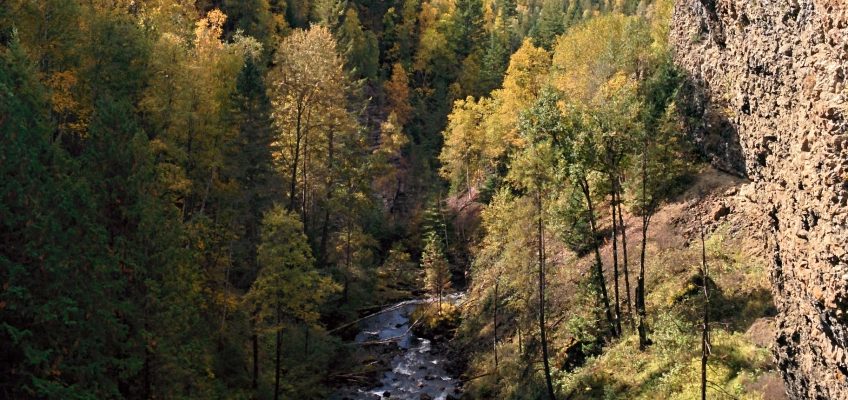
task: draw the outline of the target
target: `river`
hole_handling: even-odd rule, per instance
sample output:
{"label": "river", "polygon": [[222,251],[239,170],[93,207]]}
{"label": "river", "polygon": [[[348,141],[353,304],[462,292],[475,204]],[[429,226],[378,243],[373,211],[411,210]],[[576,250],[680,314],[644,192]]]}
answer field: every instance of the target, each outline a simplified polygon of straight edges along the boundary
{"label": "river", "polygon": [[[333,399],[371,400],[381,398],[419,400],[422,399],[447,400],[459,397],[459,381],[445,370],[447,361],[445,354],[435,351],[430,340],[416,336],[410,329],[410,315],[415,308],[430,301],[423,299],[405,301],[391,306],[360,321],[359,325],[360,331],[355,338],[355,342],[363,345],[378,342],[377,346],[397,346],[399,351],[391,352],[390,370],[384,371],[379,386],[373,387],[349,389],[337,394]],[[456,303],[462,301],[462,295],[450,295],[449,300]]]}

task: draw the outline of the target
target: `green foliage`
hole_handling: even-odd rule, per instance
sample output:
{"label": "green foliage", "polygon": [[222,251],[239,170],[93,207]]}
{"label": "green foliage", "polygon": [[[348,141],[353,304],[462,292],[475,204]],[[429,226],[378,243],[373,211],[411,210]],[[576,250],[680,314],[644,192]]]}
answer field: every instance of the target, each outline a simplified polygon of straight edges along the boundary
{"label": "green foliage", "polygon": [[[277,348],[270,348],[263,353],[270,355],[276,352],[284,352],[288,355],[299,349],[305,349],[295,364],[286,363],[292,367],[284,370],[282,393],[286,396],[296,393],[313,394],[316,374],[324,374],[326,370],[314,369],[320,365],[306,363],[311,357],[307,338],[303,338],[302,346],[293,349],[291,340],[283,342],[281,337],[299,329],[310,331],[316,328],[321,304],[334,292],[340,289],[331,279],[319,273],[314,266],[314,259],[301,223],[296,215],[277,205],[266,214],[262,226],[262,240],[257,253],[260,272],[244,299],[249,310],[256,310],[256,333],[263,336],[274,334]],[[321,345],[324,340],[319,335],[319,349],[321,353],[332,352],[331,348]],[[269,356],[267,365],[281,368]],[[326,360],[328,354],[319,355],[317,360]],[[285,343],[285,349],[279,348]],[[309,397],[318,397],[316,393]]]}
{"label": "green foliage", "polygon": [[421,265],[425,272],[425,286],[431,295],[438,298],[439,313],[441,313],[442,298],[444,293],[451,286],[451,272],[443,251],[441,242],[436,234],[431,232],[425,239],[424,249],[421,258]]}
{"label": "green foliage", "polygon": [[274,44],[276,38],[275,31],[275,25],[268,0],[225,0],[220,3],[220,8],[228,18],[226,29],[230,34],[230,38],[238,31],[257,40],[267,49],[273,49]]}
{"label": "green foliage", "polygon": [[536,45],[550,51],[555,43],[558,36],[562,34],[565,30],[565,15],[563,7],[563,2],[560,0],[545,0],[542,4],[540,15],[536,23],[531,32],[533,38]]}
{"label": "green foliage", "polygon": [[571,186],[570,188],[560,193],[551,206],[551,219],[549,223],[554,231],[560,234],[559,239],[563,241],[571,250],[578,254],[586,254],[592,249],[593,243],[588,213],[583,195],[578,188]]}
{"label": "green foliage", "polygon": [[[680,118],[674,104],[681,78],[668,59],[666,40],[672,1],[659,1],[647,14],[645,1],[528,1],[496,0],[345,2],[337,0],[61,1],[10,0],[0,8],[0,327],[0,393],[15,398],[270,398],[277,366],[283,375],[279,392],[285,398],[327,398],[329,376],[342,376],[353,354],[323,328],[351,322],[361,308],[409,296],[421,282],[439,298],[452,283],[449,259],[459,266],[472,248],[470,297],[488,299],[468,306],[461,328],[476,363],[492,364],[492,347],[501,350],[499,373],[469,384],[469,393],[486,398],[531,398],[542,394],[541,376],[532,369],[536,357],[534,283],[536,218],[546,218],[546,234],[578,252],[593,248],[588,201],[603,202],[617,175],[631,177],[622,189],[629,205],[642,214],[681,189],[688,168]],[[555,322],[554,344],[569,336],[590,347],[600,339],[600,307],[584,278],[572,304],[552,295],[552,310],[582,304],[581,312]],[[452,192],[466,191],[472,218],[482,200],[482,236],[455,228],[454,198],[444,199],[437,171],[450,181]],[[731,333],[726,342],[743,347],[726,366],[728,390],[735,390],[756,354]],[[657,316],[656,347],[669,359],[686,350],[679,333]],[[452,331],[460,310],[446,303],[426,317],[423,326]],[[668,370],[670,395],[687,394],[683,371]],[[756,295],[756,300],[728,310],[751,316],[761,312],[768,299]],[[572,271],[557,264],[549,273],[558,291]],[[641,159],[648,164],[647,185],[636,178]],[[617,385],[594,385],[592,390],[617,396]],[[570,253],[554,239],[551,259]],[[499,327],[489,324],[498,303]],[[254,355],[260,373],[252,375]]]}
{"label": "green foliage", "polygon": [[446,337],[451,337],[461,322],[461,315],[458,307],[448,302],[443,303],[429,303],[418,306],[411,314],[410,319],[414,325],[412,328],[416,335],[427,338],[434,338],[438,336]]}
{"label": "green foliage", "polygon": [[238,238],[233,245],[233,261],[236,266],[235,273],[254,279],[259,270],[257,255],[263,216],[275,199],[280,197],[279,189],[280,179],[276,173],[273,156],[275,136],[272,126],[271,114],[272,110],[261,71],[252,57],[247,58],[236,80],[236,88],[228,100],[227,121],[234,133],[224,159],[226,176],[233,180],[236,186],[230,206],[235,214],[232,219]]}
{"label": "green foliage", "polygon": [[[560,383],[564,393],[571,393],[573,398],[580,399],[608,398],[617,399],[652,399],[658,397],[672,399],[691,399],[700,397],[700,349],[696,344],[699,337],[687,322],[674,315],[662,314],[652,326],[656,327],[655,344],[649,352],[633,352],[632,347],[637,338],[633,336],[626,338],[606,350],[603,355],[592,360],[572,374],[564,375]],[[728,332],[722,329],[715,329],[712,336],[714,356],[709,363],[710,384],[708,388],[708,396],[722,396],[729,395],[742,399],[761,399],[761,394],[746,389],[744,385],[760,376],[768,361],[768,351],[753,344],[742,334]]]}
{"label": "green foliage", "polygon": [[302,322],[313,323],[318,319],[318,307],[323,299],[338,288],[329,279],[320,275],[314,268],[314,260],[300,221],[297,217],[279,206],[275,206],[264,216],[262,228],[262,241],[258,249],[258,261],[261,268],[258,278],[253,284],[247,296],[247,301],[259,308],[261,316],[272,316],[276,313],[281,313],[287,318]]}
{"label": "green foliage", "polygon": [[471,54],[472,48],[482,40],[484,31],[483,28],[483,4],[482,0],[456,0],[454,6],[448,36],[448,40],[452,48],[456,53],[458,58],[461,59]]}
{"label": "green foliage", "polygon": [[103,298],[112,298],[125,287],[114,275],[114,265],[107,255],[99,254],[98,248],[106,244],[105,232],[94,223],[96,209],[90,202],[91,190],[84,179],[74,183],[76,167],[63,151],[51,143],[51,128],[44,87],[37,82],[35,72],[15,37],[8,48],[1,48],[0,61],[0,102],[4,115],[0,124],[0,140],[2,144],[2,184],[0,277],[5,285],[0,297],[0,338],[3,342],[3,391],[12,397],[73,398],[118,396],[115,372],[123,370],[131,373],[138,361],[119,356],[125,349],[126,328],[114,313],[125,310],[127,305],[115,302],[103,303]]}
{"label": "green foliage", "polygon": [[338,31],[339,45],[341,50],[346,56],[348,69],[352,71],[355,76],[371,80],[375,80],[378,72],[378,65],[379,49],[377,39],[373,32],[364,30],[361,24],[358,14],[354,8],[349,8],[346,12],[343,22]]}
{"label": "green foliage", "polygon": [[383,297],[389,299],[398,299],[409,295],[410,291],[420,286],[420,269],[415,262],[412,261],[410,254],[405,251],[400,244],[395,244],[389,251],[386,259],[377,270],[377,276],[380,290],[384,292]]}

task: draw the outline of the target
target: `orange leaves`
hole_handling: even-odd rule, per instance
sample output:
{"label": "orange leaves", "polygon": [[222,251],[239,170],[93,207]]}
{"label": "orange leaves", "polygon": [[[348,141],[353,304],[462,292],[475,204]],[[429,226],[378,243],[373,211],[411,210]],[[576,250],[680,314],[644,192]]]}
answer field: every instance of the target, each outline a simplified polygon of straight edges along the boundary
{"label": "orange leaves", "polygon": [[409,100],[409,86],[407,73],[401,63],[395,63],[392,68],[392,72],[391,79],[384,84],[384,87],[390,107],[388,108],[397,116],[398,124],[405,125],[412,110]]}
{"label": "orange leaves", "polygon": [[217,9],[213,9],[203,18],[196,22],[195,29],[195,45],[199,52],[211,51],[222,48],[224,44],[220,41],[223,31],[223,26],[227,18],[224,13]]}
{"label": "orange leaves", "polygon": [[77,77],[72,71],[61,71],[53,74],[48,78],[48,86],[52,89],[51,94],[51,101],[54,111],[59,112],[64,112],[76,108],[78,104],[71,95],[71,90],[77,83]]}
{"label": "orange leaves", "polygon": [[60,131],[67,132],[78,135],[83,135],[86,129],[91,110],[81,104],[76,97],[80,94],[75,92],[78,83],[78,79],[74,71],[61,71],[51,74],[47,80],[47,84],[51,91],[50,100],[53,112],[58,116]]}

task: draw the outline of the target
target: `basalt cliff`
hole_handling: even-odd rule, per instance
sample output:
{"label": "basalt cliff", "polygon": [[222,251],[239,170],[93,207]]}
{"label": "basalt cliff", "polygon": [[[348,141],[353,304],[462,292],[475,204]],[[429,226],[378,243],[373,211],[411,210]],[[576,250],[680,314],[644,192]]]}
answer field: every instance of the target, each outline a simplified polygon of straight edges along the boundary
{"label": "basalt cliff", "polygon": [[848,0],[680,0],[676,6],[671,35],[676,62],[689,78],[684,97],[691,108],[691,130],[705,155],[719,168],[748,178],[751,182],[746,193],[754,206],[746,211],[752,224],[762,228],[763,245],[770,256],[773,294],[779,313],[773,349],[791,399],[848,399],[848,137],[846,77],[848,73]]}

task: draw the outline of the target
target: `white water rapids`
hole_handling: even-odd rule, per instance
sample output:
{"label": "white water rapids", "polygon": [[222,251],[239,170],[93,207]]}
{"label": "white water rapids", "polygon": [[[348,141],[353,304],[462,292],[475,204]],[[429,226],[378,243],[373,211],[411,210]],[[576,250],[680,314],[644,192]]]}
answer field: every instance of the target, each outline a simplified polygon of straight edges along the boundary
{"label": "white water rapids", "polygon": [[[459,397],[458,380],[450,375],[445,369],[446,360],[445,355],[432,352],[431,340],[417,337],[411,330],[410,314],[420,305],[432,301],[428,299],[420,299],[401,302],[363,319],[359,324],[360,332],[355,338],[355,343],[364,343],[386,341],[380,346],[389,346],[395,342],[402,352],[392,357],[390,364],[391,370],[384,372],[378,387],[360,388],[333,397],[339,399],[370,400],[383,398],[413,400],[427,399],[442,400]],[[451,295],[445,300],[456,303],[462,300],[462,295]]]}

